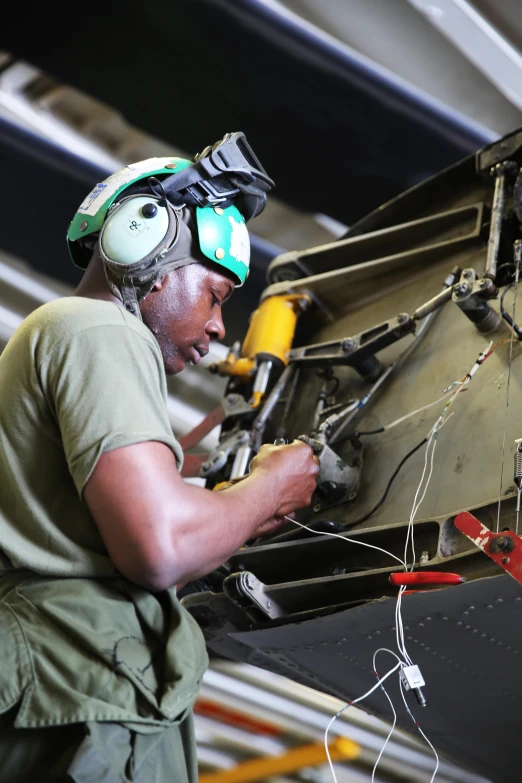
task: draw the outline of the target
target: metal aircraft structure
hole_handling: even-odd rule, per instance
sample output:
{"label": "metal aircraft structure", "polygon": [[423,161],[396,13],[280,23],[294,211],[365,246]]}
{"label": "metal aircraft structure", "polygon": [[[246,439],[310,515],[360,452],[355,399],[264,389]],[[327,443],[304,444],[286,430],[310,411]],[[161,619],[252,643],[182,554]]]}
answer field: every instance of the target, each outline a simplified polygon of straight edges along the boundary
{"label": "metal aircraft structure", "polygon": [[[522,541],[519,537],[517,503],[522,476],[522,456],[515,441],[522,437],[522,329],[522,302],[516,307],[522,260],[522,131],[516,131],[387,203],[354,225],[343,240],[277,257],[268,270],[268,282],[245,339],[216,370],[231,377],[223,404],[185,439],[188,474],[206,476],[208,487],[244,475],[259,445],[303,438],[320,457],[321,469],[313,505],[295,516],[307,531],[291,522],[272,536],[250,542],[217,571],[189,587],[182,601],[201,625],[211,654],[254,664],[350,702],[375,685],[373,654],[384,647],[418,666],[426,685],[405,693],[406,703],[439,752],[498,783],[519,783],[522,679]],[[222,422],[221,443],[211,455],[194,454],[194,444],[218,422]],[[397,708],[400,727],[415,731],[400,694],[398,676],[385,684]],[[390,704],[378,687],[360,706],[390,721]],[[381,675],[397,662],[389,653],[379,653],[377,661]]]}

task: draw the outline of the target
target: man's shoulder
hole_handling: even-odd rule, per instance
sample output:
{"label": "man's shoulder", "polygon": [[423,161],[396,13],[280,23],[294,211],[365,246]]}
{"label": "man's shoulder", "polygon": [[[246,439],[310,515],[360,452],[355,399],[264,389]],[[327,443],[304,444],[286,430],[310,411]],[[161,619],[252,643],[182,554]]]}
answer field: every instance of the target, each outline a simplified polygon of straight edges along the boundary
{"label": "man's shoulder", "polygon": [[35,336],[40,340],[44,340],[49,350],[52,346],[83,332],[93,331],[103,333],[103,328],[120,327],[134,331],[152,344],[155,342],[152,335],[142,322],[114,303],[80,297],[65,297],[47,303],[31,313],[25,320],[21,328],[28,335]]}

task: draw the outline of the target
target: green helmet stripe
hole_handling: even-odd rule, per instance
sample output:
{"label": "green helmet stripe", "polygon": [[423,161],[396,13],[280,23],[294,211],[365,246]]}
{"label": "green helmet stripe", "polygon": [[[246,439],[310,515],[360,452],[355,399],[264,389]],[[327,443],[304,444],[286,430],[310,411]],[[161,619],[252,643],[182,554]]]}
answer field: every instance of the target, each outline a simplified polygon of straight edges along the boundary
{"label": "green helmet stripe", "polygon": [[196,217],[200,248],[203,254],[210,260],[223,266],[233,273],[240,281],[239,285],[243,284],[248,276],[250,257],[250,246],[249,237],[244,218],[235,206],[224,208],[206,206],[208,207],[196,207]]}
{"label": "green helmet stripe", "polygon": [[[79,207],[68,229],[67,238],[69,252],[75,265],[84,269],[88,263],[82,243],[78,241],[94,233],[98,233],[106,221],[110,208],[117,200],[119,195],[130,186],[151,176],[164,175],[170,176],[192,165],[191,161],[175,157],[153,158],[129,165],[95,186]],[[225,208],[206,206],[195,209],[199,243],[201,251],[205,257],[229,270],[238,279],[238,285],[242,285],[248,276],[250,256],[250,248],[248,232],[244,218],[235,206]]]}
{"label": "green helmet stripe", "polygon": [[180,158],[170,157],[166,158],[153,158],[130,165],[112,175],[102,183],[98,183],[81,204],[68,229],[67,238],[73,262],[83,268],[83,264],[78,262],[80,258],[74,247],[70,243],[99,231],[107,215],[108,210],[121,192],[134,183],[146,177],[160,174],[167,175],[172,175],[176,170],[180,171],[192,165],[190,161]]}

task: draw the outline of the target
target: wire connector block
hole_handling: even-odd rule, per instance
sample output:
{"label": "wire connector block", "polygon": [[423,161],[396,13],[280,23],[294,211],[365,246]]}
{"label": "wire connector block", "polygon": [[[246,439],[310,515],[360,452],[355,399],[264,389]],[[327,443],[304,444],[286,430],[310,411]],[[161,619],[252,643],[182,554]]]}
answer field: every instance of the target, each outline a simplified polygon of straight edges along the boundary
{"label": "wire connector block", "polygon": [[425,686],[425,682],[418,666],[416,665],[411,665],[409,666],[405,666],[401,668],[400,673],[401,680],[406,691],[413,690]]}
{"label": "wire connector block", "polygon": [[426,700],[423,693],[422,688],[425,684],[425,682],[418,666],[417,665],[401,666],[400,673],[400,679],[405,691],[413,691],[420,706],[425,707],[426,705]]}

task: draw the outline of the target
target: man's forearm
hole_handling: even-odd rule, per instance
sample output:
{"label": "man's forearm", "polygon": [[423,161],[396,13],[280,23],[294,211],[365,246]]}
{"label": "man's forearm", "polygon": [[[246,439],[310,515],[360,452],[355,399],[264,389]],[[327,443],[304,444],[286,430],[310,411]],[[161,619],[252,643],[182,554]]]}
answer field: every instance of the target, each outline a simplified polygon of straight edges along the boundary
{"label": "man's forearm", "polygon": [[151,590],[160,590],[195,578],[209,572],[223,563],[266,522],[309,504],[315,487],[315,477],[319,469],[309,447],[299,443],[282,446],[263,446],[251,463],[251,474],[239,483],[221,492],[213,492],[185,483],[177,470],[173,452],[163,442],[147,441],[103,453],[84,489],[84,498],[97,525],[108,552],[116,568],[129,579]]}
{"label": "man's forearm", "polygon": [[166,568],[165,581],[171,584],[189,581],[207,573],[223,564],[254,532],[264,522],[274,516],[276,509],[274,505],[274,495],[270,488],[271,481],[268,476],[260,472],[220,492],[213,492],[187,484],[179,503],[172,510],[169,528],[169,540],[172,567]]}

